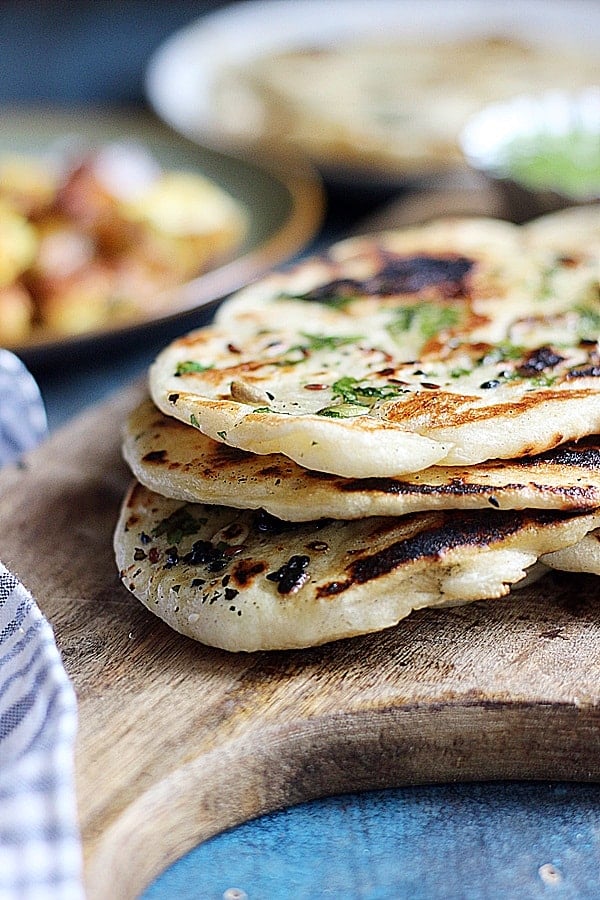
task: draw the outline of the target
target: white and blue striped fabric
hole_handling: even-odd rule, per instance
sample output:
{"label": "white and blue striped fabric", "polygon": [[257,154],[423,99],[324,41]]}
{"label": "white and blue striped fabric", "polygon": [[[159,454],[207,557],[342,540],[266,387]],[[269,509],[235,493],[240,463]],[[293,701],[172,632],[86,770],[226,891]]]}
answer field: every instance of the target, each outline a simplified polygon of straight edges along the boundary
{"label": "white and blue striped fabric", "polygon": [[62,665],[51,628],[29,593],[0,562],[0,900],[83,900],[81,849],[77,821],[74,784],[74,746],[77,718],[75,694]]}

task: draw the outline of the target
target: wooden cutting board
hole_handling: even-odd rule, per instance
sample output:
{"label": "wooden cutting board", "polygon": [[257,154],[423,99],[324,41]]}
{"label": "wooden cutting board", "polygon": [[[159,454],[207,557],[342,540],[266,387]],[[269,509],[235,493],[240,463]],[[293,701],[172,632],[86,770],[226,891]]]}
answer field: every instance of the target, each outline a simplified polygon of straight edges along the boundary
{"label": "wooden cutting board", "polygon": [[78,695],[80,720],[76,756],[78,802],[85,855],[87,892],[91,900],[134,897],[166,866],[203,839],[254,816],[309,799],[342,792],[418,783],[495,779],[600,780],[600,578],[554,574],[509,598],[452,609],[419,611],[387,632],[302,651],[234,655],[208,648],[171,632],[120,585],[112,553],[112,533],[129,475],[118,449],[121,422],[144,391],[136,385],[71,423],[28,457],[26,466],[0,471],[0,559],[24,581],[53,625],[59,648]]}
{"label": "wooden cutting board", "polygon": [[509,598],[452,609],[420,611],[387,632],[303,651],[234,655],[204,647],[172,632],[139,604],[119,583],[110,543],[121,497],[130,477],[119,453],[119,425],[142,391],[136,387],[83,415],[28,457],[26,468],[9,468],[0,473],[0,557],[27,585],[54,626],[57,642],[78,695],[80,720],[76,759],[78,799],[90,898],[132,898],[169,863],[207,836],[264,812],[327,794],[405,784],[505,778],[600,780],[600,578],[553,575]]}

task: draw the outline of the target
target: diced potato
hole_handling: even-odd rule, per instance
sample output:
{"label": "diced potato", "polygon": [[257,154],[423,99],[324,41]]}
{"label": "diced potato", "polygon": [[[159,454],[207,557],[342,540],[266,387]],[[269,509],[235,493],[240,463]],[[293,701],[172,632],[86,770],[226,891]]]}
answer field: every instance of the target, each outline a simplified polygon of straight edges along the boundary
{"label": "diced potato", "polygon": [[43,220],[38,226],[39,245],[37,255],[31,267],[36,277],[43,279],[59,279],[68,277],[87,266],[93,261],[96,254],[96,248],[91,237],[83,232],[71,223],[57,216],[53,216]]}
{"label": "diced potato", "polygon": [[0,289],[0,345],[8,347],[14,346],[26,340],[29,336],[32,325],[34,306],[32,299],[28,291],[21,284],[14,284]]}
{"label": "diced potato", "polygon": [[0,287],[7,286],[17,279],[32,264],[37,251],[38,241],[35,229],[24,217],[0,201]]}
{"label": "diced potato", "polygon": [[110,298],[112,294],[113,276],[108,268],[100,264],[96,264],[56,284],[45,294],[41,294],[38,301],[42,320],[46,328],[57,334],[79,334],[105,326],[110,317]]}
{"label": "diced potato", "polygon": [[49,207],[54,200],[59,184],[59,174],[50,164],[49,160],[21,155],[8,155],[0,159],[0,198],[24,216],[31,217],[36,217]]}

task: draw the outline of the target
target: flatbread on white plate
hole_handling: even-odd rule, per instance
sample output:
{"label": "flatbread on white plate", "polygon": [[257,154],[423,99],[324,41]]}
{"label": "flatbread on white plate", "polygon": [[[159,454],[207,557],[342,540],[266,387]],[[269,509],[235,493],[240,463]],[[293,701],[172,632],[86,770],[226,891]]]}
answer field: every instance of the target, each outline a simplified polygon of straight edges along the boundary
{"label": "flatbread on white plate", "polygon": [[[284,276],[265,283],[266,296],[260,286],[225,305],[217,323],[172,342],[161,352],[150,369],[150,392],[160,410],[192,425],[214,439],[258,454],[282,453],[304,467],[349,477],[383,477],[414,473],[435,464],[466,466],[492,459],[538,454],[568,440],[600,432],[600,409],[597,296],[570,295],[562,303],[544,294],[542,269],[519,250],[519,227],[488,219],[448,220],[418,229],[360,238],[334,245],[326,256],[304,262],[290,274],[288,293]],[[299,279],[306,285],[302,300],[298,294]]]}
{"label": "flatbread on white plate", "polygon": [[395,516],[435,509],[505,509],[542,508],[563,510],[600,507],[600,439],[597,435],[564,445],[537,456],[503,461],[492,461],[465,468],[436,466],[398,478],[348,478],[304,469],[282,454],[258,456],[213,440],[196,429],[160,412],[150,399],[146,399],[130,415],[123,430],[123,454],[136,479],[155,492],[174,499],[249,509],[263,509],[277,517],[292,521],[307,521],[326,517],[352,519],[378,515]]}
{"label": "flatbread on white plate", "polygon": [[338,41],[332,46],[318,46],[318,34],[309,46],[282,47],[279,53],[264,54],[235,65],[222,66],[212,90],[212,110],[221,130],[236,137],[262,138],[299,147],[326,170],[396,173],[406,176],[433,170],[447,170],[463,162],[458,137],[468,119],[486,104],[524,93],[587,86],[597,78],[597,59],[592,49],[547,40],[527,42],[489,31],[460,37],[429,33],[425,40],[390,34],[387,40],[368,38]]}
{"label": "flatbread on white plate", "polygon": [[261,511],[234,510],[228,507],[187,503],[163,497],[135,482],[125,497],[114,537],[116,559],[123,584],[152,611],[174,629],[204,643],[233,651],[300,648],[381,630],[396,624],[415,608],[450,605],[506,595],[541,555],[573,544],[598,525],[598,513],[559,513],[552,511],[440,511],[400,517],[373,517],[351,521],[331,520],[298,524],[280,521]]}

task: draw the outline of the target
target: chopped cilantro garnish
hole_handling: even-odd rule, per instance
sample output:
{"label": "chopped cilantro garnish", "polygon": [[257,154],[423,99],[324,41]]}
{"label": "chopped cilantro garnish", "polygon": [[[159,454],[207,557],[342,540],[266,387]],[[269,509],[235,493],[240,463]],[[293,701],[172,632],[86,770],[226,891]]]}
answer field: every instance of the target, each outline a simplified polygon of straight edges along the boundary
{"label": "chopped cilantro garnish", "polygon": [[199,422],[196,417],[195,414],[191,414],[190,417],[190,424],[196,428],[200,428]]}
{"label": "chopped cilantro garnish", "polygon": [[185,374],[194,373],[201,373],[214,367],[211,365],[205,365],[200,362],[192,360],[189,360],[178,363],[176,369],[175,376],[179,377]]}
{"label": "chopped cilantro garnish", "polygon": [[320,303],[328,307],[335,308],[342,308],[357,297],[361,293],[359,283],[349,279],[340,279],[323,285],[320,285],[310,290],[303,293],[283,293],[279,295],[279,299],[286,300],[294,299]]}
{"label": "chopped cilantro garnish", "polygon": [[553,265],[546,268],[541,274],[541,280],[539,292],[537,296],[537,300],[546,300],[553,296],[553,279],[554,277],[560,269],[559,263]]}
{"label": "chopped cilantro garnish", "polygon": [[318,335],[306,333],[302,333],[302,337],[308,341],[308,345],[305,345],[305,349],[310,350],[333,349],[359,341],[361,338],[357,336]]}
{"label": "chopped cilantro garnish", "polygon": [[554,375],[548,375],[542,373],[531,378],[531,381],[534,386],[541,387],[548,387],[554,384],[557,380],[558,376]]}
{"label": "chopped cilantro garnish", "polygon": [[275,362],[276,365],[295,365],[302,362],[313,352],[323,350],[334,350],[340,347],[358,342],[362,339],[357,335],[350,336],[320,335],[301,333],[306,342],[289,347],[284,356]]}
{"label": "chopped cilantro garnish", "polygon": [[600,311],[584,306],[576,306],[575,311],[578,316],[578,332],[581,337],[600,339]]}
{"label": "chopped cilantro garnish", "polygon": [[205,523],[207,519],[195,519],[189,512],[187,507],[183,506],[174,511],[170,516],[162,520],[152,531],[152,536],[157,537],[165,535],[169,544],[178,544],[184,535],[192,535],[197,533],[199,526]]}
{"label": "chopped cilantro garnish", "polygon": [[359,405],[348,403],[342,403],[330,406],[317,411],[316,415],[333,418],[350,418],[366,414],[368,412],[368,408],[363,405]]}
{"label": "chopped cilantro garnish", "polygon": [[394,320],[386,327],[393,339],[400,339],[409,331],[417,331],[424,341],[429,340],[440,332],[456,326],[459,322],[461,317],[460,309],[454,306],[442,306],[428,302],[422,302],[417,304],[402,306],[394,310]]}
{"label": "chopped cilantro garnish", "polygon": [[350,376],[346,376],[333,383],[332,388],[333,397],[338,397],[345,402],[370,407],[379,401],[394,398],[405,392],[401,387],[394,385],[388,384],[381,386],[375,386],[364,383]]}
{"label": "chopped cilantro garnish", "polygon": [[522,346],[516,345],[506,341],[501,342],[494,346],[478,361],[482,364],[491,364],[511,360],[518,360],[522,358],[526,351]]}

